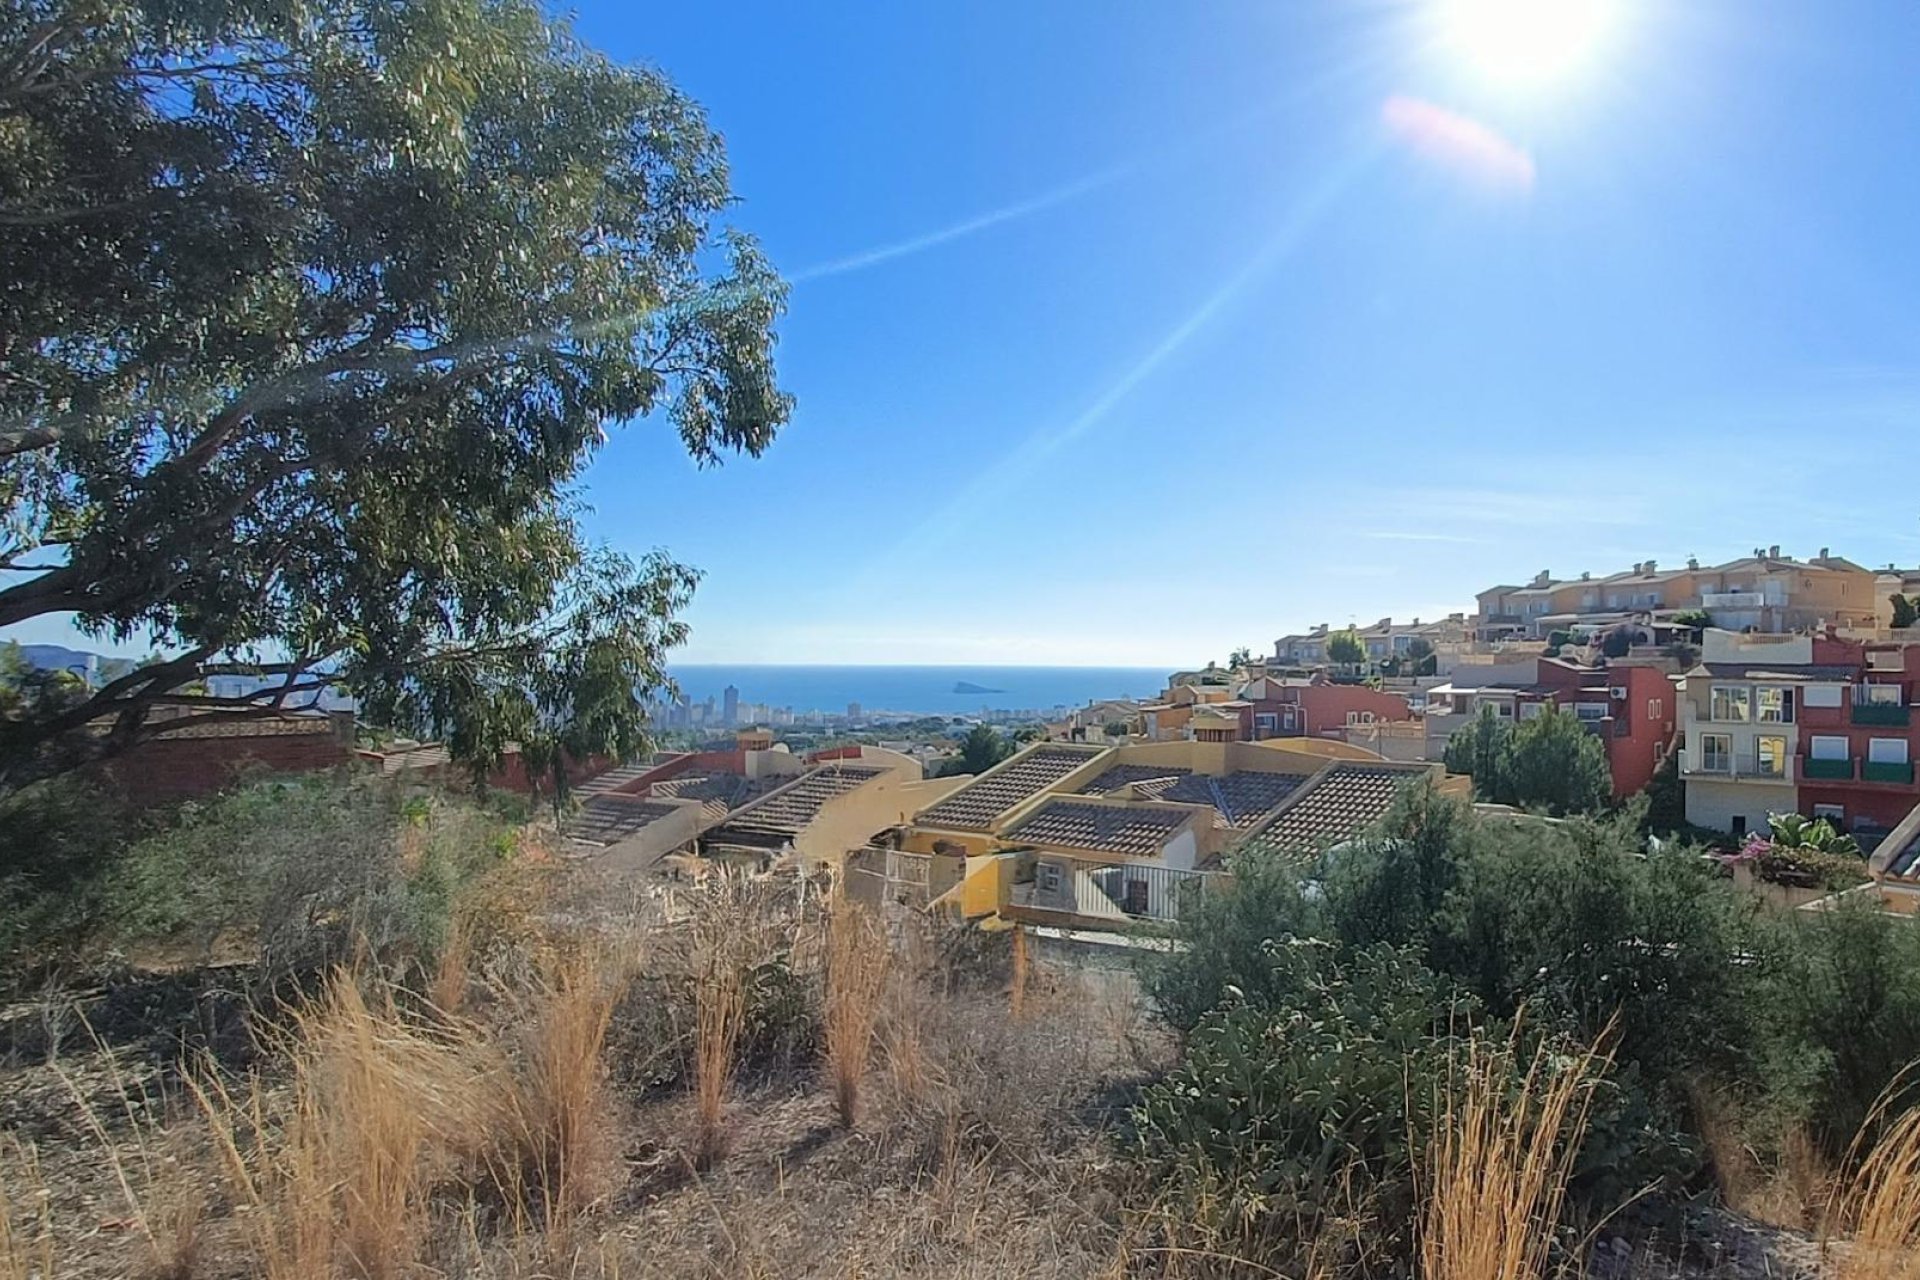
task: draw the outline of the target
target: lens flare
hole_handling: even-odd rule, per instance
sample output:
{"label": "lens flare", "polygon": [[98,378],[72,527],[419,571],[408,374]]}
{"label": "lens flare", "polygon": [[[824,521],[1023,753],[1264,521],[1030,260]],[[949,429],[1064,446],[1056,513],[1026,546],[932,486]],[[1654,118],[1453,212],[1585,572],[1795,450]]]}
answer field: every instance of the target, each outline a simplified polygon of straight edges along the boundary
{"label": "lens flare", "polygon": [[1619,0],[1437,0],[1441,36],[1452,52],[1489,80],[1517,87],[1536,86],[1563,79],[1589,63],[1617,26]]}

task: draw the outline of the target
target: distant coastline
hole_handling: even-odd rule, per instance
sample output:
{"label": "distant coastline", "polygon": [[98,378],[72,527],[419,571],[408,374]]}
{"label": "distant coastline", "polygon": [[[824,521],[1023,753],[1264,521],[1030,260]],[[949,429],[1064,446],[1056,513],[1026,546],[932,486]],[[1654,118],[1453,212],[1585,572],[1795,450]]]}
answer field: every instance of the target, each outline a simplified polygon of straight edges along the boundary
{"label": "distant coastline", "polygon": [[710,697],[723,704],[728,686],[736,689],[741,707],[785,708],[797,714],[815,712],[845,716],[857,707],[860,716],[899,715],[977,716],[983,713],[1045,712],[1081,707],[1097,699],[1149,698],[1165,686],[1165,668],[1116,667],[994,666],[671,664],[668,671],[690,703],[700,704]]}

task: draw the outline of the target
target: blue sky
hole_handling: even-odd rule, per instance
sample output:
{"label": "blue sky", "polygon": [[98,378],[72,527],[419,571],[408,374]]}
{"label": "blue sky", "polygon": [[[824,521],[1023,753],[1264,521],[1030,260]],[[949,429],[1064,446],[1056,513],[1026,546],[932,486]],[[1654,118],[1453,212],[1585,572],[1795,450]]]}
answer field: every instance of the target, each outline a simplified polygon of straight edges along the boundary
{"label": "blue sky", "polygon": [[742,226],[795,282],[779,355],[797,417],[764,458],[697,471],[656,424],[617,431],[586,479],[593,534],[636,553],[658,545],[705,571],[684,661],[1190,664],[1309,625],[1470,609],[1475,590],[1541,570],[1610,572],[1637,560],[1724,559],[1769,542],[1806,556],[1826,545],[1869,565],[1920,560],[1920,163],[1920,7],[1909,0],[1615,0],[1608,30],[1573,68],[1522,86],[1492,76],[1437,26],[1440,1],[1125,2],[649,5],[590,0],[577,11],[579,33],[618,58],[656,64],[705,105],[729,146]]}

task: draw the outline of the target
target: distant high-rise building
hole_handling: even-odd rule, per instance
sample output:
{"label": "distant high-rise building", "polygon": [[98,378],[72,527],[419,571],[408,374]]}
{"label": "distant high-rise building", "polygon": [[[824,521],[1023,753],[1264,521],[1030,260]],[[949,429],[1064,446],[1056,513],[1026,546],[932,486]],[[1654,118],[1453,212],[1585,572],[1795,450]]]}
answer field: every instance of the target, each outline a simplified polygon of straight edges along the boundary
{"label": "distant high-rise building", "polygon": [[723,692],[723,723],[731,726],[739,723],[739,690],[730,683]]}
{"label": "distant high-rise building", "polygon": [[856,702],[849,702],[847,709],[847,716],[849,720],[857,720],[861,718],[862,714],[862,708],[860,703]]}

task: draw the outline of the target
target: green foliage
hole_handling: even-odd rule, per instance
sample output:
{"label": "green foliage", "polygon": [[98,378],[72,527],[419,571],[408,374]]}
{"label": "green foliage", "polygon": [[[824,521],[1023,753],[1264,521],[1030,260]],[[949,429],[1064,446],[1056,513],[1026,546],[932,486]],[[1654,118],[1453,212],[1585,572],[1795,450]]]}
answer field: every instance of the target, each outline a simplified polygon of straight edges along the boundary
{"label": "green foliage", "polygon": [[531,0],[207,0],[189,5],[21,0],[0,10],[0,70],[0,525],[0,627],[71,612],[92,635],[151,635],[169,655],[75,702],[16,697],[0,720],[0,788],[21,785],[147,733],[146,712],[160,699],[216,708],[194,689],[211,675],[259,674],[295,704],[337,681],[374,717],[445,741],[482,772],[514,740],[559,783],[561,753],[633,755],[643,744],[642,696],[658,687],[695,575],[657,554],[638,564],[586,543],[574,490],[610,424],[647,418],[670,428],[697,462],[764,450],[791,412],[771,360],[785,288],[753,244],[721,223],[732,204],[722,143],[698,108],[653,69],[610,62]]}
{"label": "green foliage", "polygon": [[958,755],[942,763],[934,776],[952,776],[982,773],[1011,756],[1016,749],[1015,743],[993,726],[982,723],[974,726],[962,741]]}
{"label": "green foliage", "polygon": [[1331,633],[1326,642],[1326,654],[1329,661],[1342,666],[1356,667],[1365,663],[1367,655],[1365,647],[1356,630],[1350,627],[1344,631]]}
{"label": "green foliage", "polygon": [[1644,819],[1645,827],[1649,832],[1664,835],[1687,830],[1685,782],[1680,773],[1680,752],[1675,750],[1668,752],[1656,768],[1645,791],[1647,802]]}
{"label": "green foliage", "polygon": [[1920,610],[1916,610],[1914,603],[1902,594],[1896,593],[1889,600],[1891,612],[1890,625],[1897,630],[1912,627],[1920,618]]}
{"label": "green foliage", "polygon": [[1636,633],[1632,627],[1623,624],[1612,628],[1603,634],[1600,644],[1601,652],[1608,659],[1626,658],[1635,643]]}
{"label": "green foliage", "polygon": [[1706,609],[1690,609],[1676,612],[1670,620],[1673,625],[1689,629],[1697,633],[1715,625],[1711,615]]}
{"label": "green foliage", "polygon": [[468,885],[509,858],[515,846],[511,828],[472,803],[405,794],[398,785],[379,779],[308,775],[257,781],[179,808],[167,825],[141,833],[80,783],[64,777],[33,785],[4,801],[5,817],[23,822],[27,837],[1,876],[0,939],[11,953],[37,952],[41,960],[99,948],[165,940],[192,945],[205,955],[220,937],[255,940],[265,974],[310,973],[364,949],[381,959],[431,955],[445,936],[455,900]]}
{"label": "green foliage", "polygon": [[1243,646],[1233,650],[1230,655],[1228,666],[1230,670],[1238,670],[1252,663],[1252,653],[1249,647]]}
{"label": "green foliage", "polygon": [[0,798],[0,969],[11,969],[29,960],[44,960],[93,942],[106,915],[102,869],[112,851],[125,840],[131,821],[111,796],[74,777],[42,781]]}
{"label": "green foliage", "polygon": [[1493,802],[1500,789],[1500,763],[1505,744],[1511,733],[1511,726],[1499,716],[1491,704],[1483,703],[1473,721],[1455,730],[1449,740],[1443,756],[1445,767],[1449,773],[1474,778],[1476,796],[1484,801]]}
{"label": "green foliage", "polygon": [[1132,726],[1127,720],[1116,719],[1106,722],[1103,728],[1104,735],[1111,738],[1115,738],[1128,736],[1132,731]]}
{"label": "green foliage", "polygon": [[1183,1060],[1166,1078],[1148,1089],[1134,1117],[1143,1156],[1190,1202],[1253,1237],[1284,1230],[1310,1239],[1323,1215],[1337,1214],[1352,1193],[1368,1196],[1377,1223],[1405,1223],[1412,1217],[1412,1175],[1418,1141],[1430,1129],[1432,1107],[1458,1047],[1455,1025],[1464,1028],[1471,1007],[1409,954],[1380,946],[1344,955],[1326,941],[1288,940],[1263,946],[1259,961],[1267,971],[1245,999],[1233,999],[1203,1018],[1188,1036]]}
{"label": "green foliage", "polygon": [[[1763,977],[1762,1097],[1771,1116],[1805,1120],[1831,1155],[1842,1155],[1878,1097],[1907,1065],[1920,1058],[1920,948],[1920,932],[1911,921],[1883,915],[1868,900],[1817,913],[1801,913],[1775,930]],[[1778,1121],[1764,1128],[1781,1131]]]}
{"label": "green foliage", "polygon": [[1575,715],[1548,703],[1539,715],[1523,721],[1503,742],[1497,763],[1495,792],[1500,801],[1556,815],[1597,811],[1607,803],[1613,790],[1604,744],[1587,731]]}
{"label": "green foliage", "polygon": [[1142,983],[1160,1017],[1176,1029],[1189,1030],[1225,999],[1267,1001],[1266,985],[1277,973],[1266,957],[1270,945],[1320,932],[1319,916],[1304,894],[1299,867],[1278,856],[1258,856],[1237,859],[1228,888],[1200,895],[1181,915],[1175,930],[1176,946],[1149,958],[1142,969]]}

